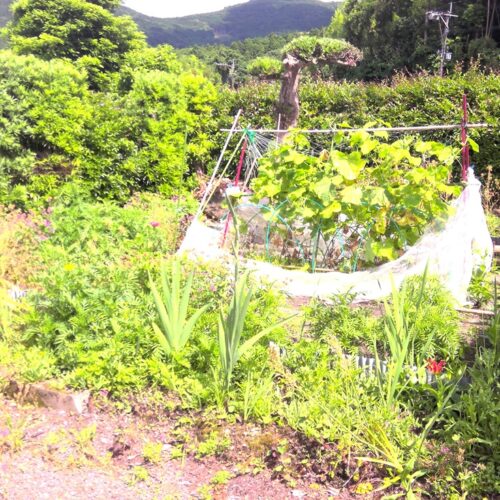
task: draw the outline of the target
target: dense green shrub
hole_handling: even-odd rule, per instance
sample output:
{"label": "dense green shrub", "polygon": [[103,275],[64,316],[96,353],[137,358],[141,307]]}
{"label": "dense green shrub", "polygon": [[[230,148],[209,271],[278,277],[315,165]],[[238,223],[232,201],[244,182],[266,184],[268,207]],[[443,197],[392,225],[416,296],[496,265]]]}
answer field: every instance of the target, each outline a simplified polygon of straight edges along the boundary
{"label": "dense green shrub", "polygon": [[0,131],[0,199],[24,207],[55,195],[61,183],[69,177],[84,179],[96,198],[115,198],[125,202],[133,191],[158,190],[168,194],[176,194],[183,190],[184,177],[206,163],[213,145],[210,136],[216,88],[195,68],[186,71],[169,48],[147,49],[142,60],[140,53],[130,54],[122,73],[117,76],[118,91],[93,92],[88,89],[85,72],[66,62],[58,60],[43,61],[32,56],[18,56],[6,51],[0,53],[0,101],[3,111],[1,120],[5,124]]}
{"label": "dense green shrub", "polygon": [[6,30],[11,49],[20,54],[32,54],[44,59],[64,58],[76,62],[89,70],[89,74],[93,87],[102,88],[110,82],[108,74],[119,70],[127,53],[145,46],[144,36],[130,18],[115,16],[104,7],[112,7],[115,2],[104,2],[100,5],[96,2],[81,0],[26,0],[14,2],[12,7],[13,17]]}
{"label": "dense green shrub", "polygon": [[[370,122],[385,123],[395,126],[404,126],[442,124],[460,124],[462,116],[461,104],[463,92],[467,94],[469,105],[469,119],[470,123],[487,122],[491,129],[470,130],[470,135],[479,145],[479,153],[472,152],[471,160],[481,174],[485,173],[486,166],[493,165],[495,177],[500,175],[500,165],[497,154],[499,147],[498,121],[500,116],[500,79],[494,74],[484,74],[473,69],[464,74],[454,74],[443,79],[425,74],[409,78],[401,76],[396,77],[391,84],[331,82],[320,82],[304,81],[300,88],[301,108],[299,128],[328,128],[343,123],[358,128]],[[274,128],[276,124],[275,109],[279,93],[279,83],[253,83],[234,91],[226,89],[221,96],[220,110],[221,121],[226,128],[237,109],[243,108],[245,122],[255,127]],[[421,135],[428,140],[436,140],[459,146],[459,131],[432,131]]]}
{"label": "dense green shrub", "polygon": [[[33,56],[16,56],[7,51],[1,51],[0,56],[0,105],[2,112],[0,119],[0,199],[10,198],[24,205],[29,199],[37,196],[41,184],[44,184],[43,191],[50,191],[51,182],[56,184],[70,174],[76,165],[75,159],[82,154],[82,135],[90,113],[87,103],[88,94],[85,75],[69,63],[57,60],[48,62],[43,61]],[[13,187],[15,193],[9,193]]]}
{"label": "dense green shrub", "polygon": [[[352,306],[355,295],[332,297],[332,304],[325,304],[320,301],[313,302],[307,311],[306,318],[309,330],[314,337],[325,342],[334,348],[340,348],[346,353],[373,356],[375,341],[381,355],[386,357],[388,353],[388,342],[383,329],[384,317],[376,318],[367,309]],[[450,292],[442,287],[437,277],[427,277],[423,291],[423,295],[418,312],[415,303],[408,301],[404,304],[404,310],[407,321],[412,323],[415,335],[415,353],[420,357],[442,359],[449,361],[456,361],[461,353],[460,330],[459,316],[455,308],[455,302]],[[422,278],[417,276],[408,279],[402,283],[406,296],[416,297],[422,284]],[[425,346],[427,352],[421,352]]]}
{"label": "dense green shrub", "polygon": [[247,67],[247,71],[253,76],[264,78],[278,78],[283,68],[282,62],[278,59],[265,56],[262,56],[250,61]]}

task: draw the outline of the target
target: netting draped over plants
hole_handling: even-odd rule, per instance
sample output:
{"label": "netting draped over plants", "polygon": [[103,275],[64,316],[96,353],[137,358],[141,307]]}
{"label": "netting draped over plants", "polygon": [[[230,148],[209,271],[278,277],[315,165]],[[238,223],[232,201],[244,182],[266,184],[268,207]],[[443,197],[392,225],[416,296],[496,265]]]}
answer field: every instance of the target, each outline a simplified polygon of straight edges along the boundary
{"label": "netting draped over plants", "polygon": [[[351,292],[357,294],[359,300],[377,299],[390,293],[392,278],[396,286],[409,276],[422,273],[427,264],[432,273],[439,274],[459,303],[466,303],[467,291],[475,266],[491,267],[493,249],[481,203],[480,184],[470,168],[467,185],[459,197],[448,205],[438,196],[437,206],[429,208],[425,218],[416,208],[410,212],[400,206],[416,197],[415,193],[393,188],[390,202],[375,182],[377,178],[358,177],[366,164],[360,153],[347,151],[333,150],[331,137],[322,136],[304,140],[300,152],[284,150],[274,135],[245,130],[224,169],[208,188],[200,213],[209,206],[217,190],[222,190],[219,201],[228,193],[233,196],[237,190],[236,212],[239,226],[243,229],[240,244],[246,267],[253,269],[256,276],[277,283],[286,292],[294,296],[327,298],[334,294]],[[428,191],[435,189],[437,194],[446,194],[448,198],[455,192],[447,183],[448,169],[442,169],[439,164],[447,161],[450,148],[413,138],[408,140],[403,137],[388,145],[365,136],[362,130],[350,144],[361,138],[365,141],[359,148],[366,152],[375,147],[387,152],[380,155],[395,155],[408,165],[407,174],[420,190],[419,201],[425,200]],[[205,225],[197,216],[188,230],[180,250],[190,255],[219,260],[230,256],[228,228],[232,225],[231,217],[222,210],[216,219]],[[312,170],[300,166],[309,183],[307,190],[298,186],[300,178],[292,166],[282,165],[282,159],[299,154],[305,162],[314,157]],[[335,167],[344,177],[320,171],[329,154],[335,155]],[[436,162],[424,164],[416,156],[400,147],[409,145],[426,158],[436,157]],[[273,182],[260,189],[267,172],[271,172]],[[235,182],[224,178],[231,169],[236,170]],[[309,179],[319,168],[319,182]],[[279,177],[276,173],[281,167],[287,177]],[[277,156],[277,162],[268,161],[273,155]],[[256,199],[255,191],[265,196]],[[392,183],[397,184],[399,178],[393,177]]]}

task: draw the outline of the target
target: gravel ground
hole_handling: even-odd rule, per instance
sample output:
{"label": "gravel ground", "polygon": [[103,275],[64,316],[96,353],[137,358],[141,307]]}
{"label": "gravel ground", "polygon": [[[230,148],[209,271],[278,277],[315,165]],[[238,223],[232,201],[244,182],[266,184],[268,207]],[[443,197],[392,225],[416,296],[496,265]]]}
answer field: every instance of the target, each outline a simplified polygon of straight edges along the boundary
{"label": "gravel ground", "polygon": [[[234,457],[218,458],[211,456],[198,460],[190,456],[171,460],[170,454],[175,419],[171,418],[154,422],[135,416],[113,412],[95,411],[82,416],[70,415],[60,411],[21,405],[0,395],[0,497],[10,500],[67,499],[117,499],[214,498],[247,499],[325,498],[330,495],[325,491],[304,491],[306,487],[287,488],[283,483],[272,479],[269,471],[265,469],[252,473],[241,471]],[[144,444],[149,443],[162,443],[160,460],[153,464],[144,459]],[[220,482],[213,479],[222,470],[235,475],[230,480]]]}

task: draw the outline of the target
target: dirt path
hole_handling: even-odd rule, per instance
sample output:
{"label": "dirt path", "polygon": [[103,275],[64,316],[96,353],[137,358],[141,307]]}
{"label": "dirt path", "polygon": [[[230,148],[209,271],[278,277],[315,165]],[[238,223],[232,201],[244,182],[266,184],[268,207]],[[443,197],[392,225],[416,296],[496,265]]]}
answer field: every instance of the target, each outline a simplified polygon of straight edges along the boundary
{"label": "dirt path", "polygon": [[[258,451],[249,454],[242,442],[232,436],[231,452],[209,453],[219,447],[221,437],[213,430],[200,430],[204,436],[197,452],[180,454],[178,443],[191,443],[194,436],[178,424],[179,419],[171,418],[154,422],[128,414],[98,411],[81,416],[70,415],[53,410],[21,405],[0,395],[0,497],[11,500],[42,499],[117,499],[214,498],[247,499],[326,498],[333,495],[347,498],[339,492],[324,490],[318,486],[299,482],[288,487],[282,482],[271,479],[271,473],[258,459]],[[249,428],[239,432],[258,435],[258,429]],[[182,421],[188,425],[189,418],[181,417]]]}

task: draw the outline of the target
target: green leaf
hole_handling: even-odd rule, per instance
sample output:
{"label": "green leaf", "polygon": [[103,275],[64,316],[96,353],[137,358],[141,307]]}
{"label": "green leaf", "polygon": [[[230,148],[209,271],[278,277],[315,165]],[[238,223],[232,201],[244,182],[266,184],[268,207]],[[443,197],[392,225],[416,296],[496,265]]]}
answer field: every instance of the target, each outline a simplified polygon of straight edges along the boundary
{"label": "green leaf", "polygon": [[363,191],[361,188],[354,186],[349,186],[341,191],[341,198],[342,202],[354,205],[360,205],[363,195]]}
{"label": "green leaf", "polygon": [[387,260],[392,260],[396,259],[398,255],[394,244],[391,240],[387,239],[385,241],[379,242],[373,242],[372,249],[375,255],[379,257],[389,259]]}
{"label": "green leaf", "polygon": [[366,161],[362,159],[360,151],[353,152],[348,155],[339,151],[334,151],[331,156],[331,160],[334,167],[346,180],[356,180],[366,163]]}
{"label": "green leaf", "polygon": [[468,141],[468,142],[470,146],[474,153],[475,152],[479,152],[479,147],[478,143],[471,138],[469,136]]}
{"label": "green leaf", "polygon": [[371,204],[376,205],[383,207],[389,206],[390,202],[386,195],[385,189],[381,187],[368,187],[370,188],[365,188],[365,192],[364,190],[366,200]]}
{"label": "green leaf", "polygon": [[342,207],[340,203],[337,201],[335,201],[332,203],[321,212],[321,217],[327,219],[331,218],[334,213],[338,213],[340,212]]}
{"label": "green leaf", "polygon": [[367,139],[369,140],[364,141],[360,148],[363,155],[367,155],[373,151],[379,144],[380,143],[376,140],[372,139]]}
{"label": "green leaf", "polygon": [[331,180],[327,179],[323,179],[313,185],[312,190],[322,201],[324,201],[328,200],[330,191],[332,185]]}

